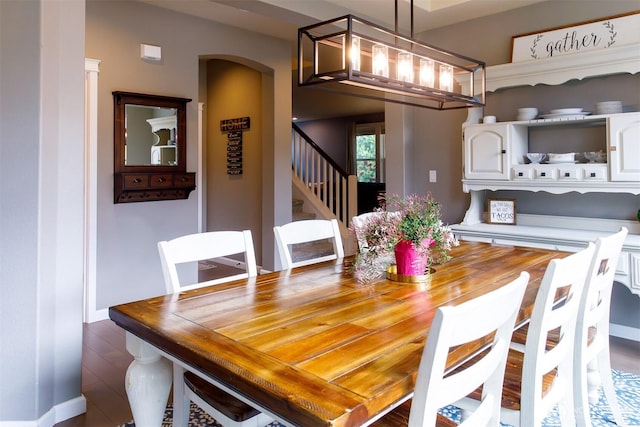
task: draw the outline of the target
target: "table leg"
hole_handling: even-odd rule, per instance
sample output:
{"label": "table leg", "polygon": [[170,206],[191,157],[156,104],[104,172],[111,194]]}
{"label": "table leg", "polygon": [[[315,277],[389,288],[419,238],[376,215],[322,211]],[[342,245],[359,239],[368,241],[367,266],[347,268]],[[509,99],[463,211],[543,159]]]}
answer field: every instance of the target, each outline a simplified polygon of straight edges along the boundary
{"label": "table leg", "polygon": [[134,335],[126,333],[126,347],[128,352],[133,355],[135,359],[127,369],[125,380],[125,387],[136,426],[141,427],[161,427],[172,381],[171,363],[160,355],[155,348]]}

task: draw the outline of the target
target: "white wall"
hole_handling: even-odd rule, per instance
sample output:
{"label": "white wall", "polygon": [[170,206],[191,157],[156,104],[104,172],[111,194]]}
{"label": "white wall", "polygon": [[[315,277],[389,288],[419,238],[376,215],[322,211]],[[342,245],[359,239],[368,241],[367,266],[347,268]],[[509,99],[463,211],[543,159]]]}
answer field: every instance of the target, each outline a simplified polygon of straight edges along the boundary
{"label": "white wall", "polygon": [[84,412],[85,401],[81,394],[82,319],[83,202],[84,1],[76,0],[56,1],[0,2],[0,126],[0,283],[0,389],[0,424],[16,422],[20,425],[49,425]]}

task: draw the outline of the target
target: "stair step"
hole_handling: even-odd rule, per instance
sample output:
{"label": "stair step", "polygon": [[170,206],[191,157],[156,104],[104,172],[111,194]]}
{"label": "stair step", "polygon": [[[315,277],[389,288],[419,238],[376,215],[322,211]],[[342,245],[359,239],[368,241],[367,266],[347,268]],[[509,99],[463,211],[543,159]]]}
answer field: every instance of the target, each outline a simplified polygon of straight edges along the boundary
{"label": "stair step", "polygon": [[293,212],[292,215],[292,220],[295,221],[308,220],[317,218],[315,213],[303,212]]}
{"label": "stair step", "polygon": [[292,212],[295,213],[302,212],[304,201],[300,199],[292,199]]}

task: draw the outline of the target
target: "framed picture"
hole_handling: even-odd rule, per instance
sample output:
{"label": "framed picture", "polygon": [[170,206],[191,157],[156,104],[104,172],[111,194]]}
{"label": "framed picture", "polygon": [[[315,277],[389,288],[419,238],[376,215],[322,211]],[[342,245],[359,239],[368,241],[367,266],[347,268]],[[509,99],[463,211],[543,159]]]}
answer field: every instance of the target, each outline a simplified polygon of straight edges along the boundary
{"label": "framed picture", "polygon": [[488,199],[487,206],[488,215],[487,216],[487,222],[491,224],[501,224],[516,225],[516,203],[515,199]]}
{"label": "framed picture", "polygon": [[572,54],[577,54],[588,51],[613,48],[620,46],[640,43],[640,32],[638,28],[640,24],[640,12],[632,12],[627,14],[612,16],[592,21],[578,23],[570,26],[552,28],[534,33],[523,34],[512,37],[512,62],[531,61]]}

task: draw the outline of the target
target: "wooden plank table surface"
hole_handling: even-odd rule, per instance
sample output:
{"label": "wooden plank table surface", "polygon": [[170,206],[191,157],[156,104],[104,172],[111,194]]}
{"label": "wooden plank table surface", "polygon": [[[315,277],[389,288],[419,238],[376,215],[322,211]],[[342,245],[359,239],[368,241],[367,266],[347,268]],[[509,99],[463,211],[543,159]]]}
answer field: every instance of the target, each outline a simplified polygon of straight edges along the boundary
{"label": "wooden plank table surface", "polygon": [[[443,265],[436,265],[429,284],[408,284],[382,279],[367,285],[357,284],[343,262],[332,262],[262,275],[255,278],[111,307],[108,314],[119,326],[194,370],[227,387],[249,402],[275,415],[286,424],[308,427],[321,426],[360,426],[412,394],[421,354],[437,306],[455,305],[495,289],[516,278],[522,270],[529,272],[531,278],[519,315],[519,322],[526,321],[530,315],[540,281],[550,260],[564,257],[569,253],[531,248],[494,245],[464,241],[452,250],[452,260]],[[465,359],[476,349],[459,348],[448,358],[451,366]]]}

